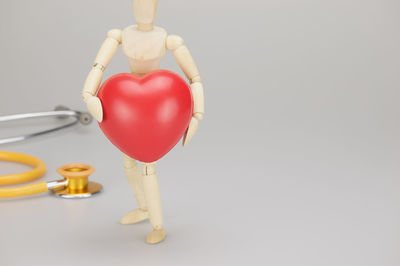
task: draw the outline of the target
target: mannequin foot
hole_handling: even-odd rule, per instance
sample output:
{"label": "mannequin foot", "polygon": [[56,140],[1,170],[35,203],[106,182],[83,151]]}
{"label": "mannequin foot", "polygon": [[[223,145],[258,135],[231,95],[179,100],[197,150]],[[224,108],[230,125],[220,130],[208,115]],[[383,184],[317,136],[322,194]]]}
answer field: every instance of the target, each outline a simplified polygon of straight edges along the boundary
{"label": "mannequin foot", "polygon": [[126,214],[120,219],[120,223],[124,225],[128,224],[132,224],[137,223],[144,220],[148,218],[148,212],[140,209],[136,209],[136,210],[131,211]]}
{"label": "mannequin foot", "polygon": [[146,239],[146,242],[149,244],[155,244],[160,242],[164,240],[166,236],[166,231],[163,229],[155,229],[150,233],[149,233]]}

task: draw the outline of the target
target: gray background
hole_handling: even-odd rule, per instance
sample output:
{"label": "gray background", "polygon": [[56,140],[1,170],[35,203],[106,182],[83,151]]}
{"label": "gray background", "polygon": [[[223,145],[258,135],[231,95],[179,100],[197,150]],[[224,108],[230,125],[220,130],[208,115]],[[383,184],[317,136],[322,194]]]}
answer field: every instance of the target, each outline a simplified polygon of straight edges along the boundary
{"label": "gray background", "polygon": [[[398,266],[400,262],[400,123],[399,118],[400,48],[400,2],[396,0],[319,1],[315,0],[215,1],[160,0],[156,22],[169,32],[183,36],[197,63],[204,81],[206,97],[206,115],[197,134],[188,147],[178,146],[158,164],[167,236],[166,241],[153,247],[144,243],[145,236],[151,230],[148,222],[127,226],[119,225],[119,217],[137,206],[124,176],[120,153],[104,137],[96,124],[24,143],[4,146],[0,149],[29,153],[42,158],[48,165],[47,180],[58,177],[54,169],[66,163],[81,162],[92,164],[97,170],[93,177],[105,186],[104,193],[89,200],[62,200],[44,195],[27,198],[0,200],[0,266],[28,265],[213,265]],[[0,114],[50,110],[59,103],[82,110],[81,89],[99,47],[109,29],[135,24],[130,1],[99,1],[99,0],[0,1]],[[127,61],[120,50],[106,72],[106,77],[129,70]],[[1,125],[1,135],[33,131],[30,125]],[[1,172],[5,174],[25,170],[22,166],[1,162]],[[161,66],[182,73],[169,53]],[[38,121],[38,127],[46,127],[46,121]]]}

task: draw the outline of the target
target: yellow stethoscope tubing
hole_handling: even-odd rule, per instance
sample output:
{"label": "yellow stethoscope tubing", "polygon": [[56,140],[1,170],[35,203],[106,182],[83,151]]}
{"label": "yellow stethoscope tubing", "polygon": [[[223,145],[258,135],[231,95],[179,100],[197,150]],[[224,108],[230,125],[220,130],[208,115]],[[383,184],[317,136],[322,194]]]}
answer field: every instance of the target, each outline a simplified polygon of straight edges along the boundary
{"label": "yellow stethoscope tubing", "polygon": [[[46,170],[46,166],[44,162],[36,157],[25,154],[5,151],[0,151],[0,160],[13,162],[25,164],[34,167],[32,170],[20,173],[14,174],[4,175],[0,175],[0,186],[5,186],[19,184],[29,182],[37,179],[41,177],[45,174]],[[23,186],[7,188],[0,188],[0,198],[13,197],[31,195],[48,191],[47,183],[44,181],[36,183]]]}

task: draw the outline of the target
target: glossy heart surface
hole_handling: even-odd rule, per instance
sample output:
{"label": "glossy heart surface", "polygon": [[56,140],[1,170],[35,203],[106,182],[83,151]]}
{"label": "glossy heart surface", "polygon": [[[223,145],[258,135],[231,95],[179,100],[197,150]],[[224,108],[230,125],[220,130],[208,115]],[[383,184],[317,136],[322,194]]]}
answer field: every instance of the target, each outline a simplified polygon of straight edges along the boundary
{"label": "glossy heart surface", "polygon": [[164,70],[158,70],[141,77],[128,73],[122,73],[113,76],[103,83],[97,95],[102,104],[103,112],[103,120],[99,125],[106,137],[120,150],[127,155],[141,162],[154,162],[161,158],[171,150],[181,138],[187,129],[191,119],[193,110],[193,101],[189,85],[178,75],[170,71]]}

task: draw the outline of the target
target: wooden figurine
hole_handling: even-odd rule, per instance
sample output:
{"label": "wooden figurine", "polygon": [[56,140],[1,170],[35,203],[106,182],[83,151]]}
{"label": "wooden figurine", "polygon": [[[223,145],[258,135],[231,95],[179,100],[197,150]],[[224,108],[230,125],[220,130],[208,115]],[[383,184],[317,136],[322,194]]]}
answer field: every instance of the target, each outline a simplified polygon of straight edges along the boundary
{"label": "wooden figurine", "polygon": [[[98,53],[93,66],[84,84],[82,95],[90,113],[101,123],[103,119],[103,111],[102,102],[96,95],[102,80],[103,73],[121,44],[124,54],[128,57],[131,73],[137,76],[142,77],[159,68],[161,58],[165,55],[167,50],[172,51],[177,62],[184,73],[189,80],[191,93],[193,98],[193,110],[189,125],[183,137],[183,147],[189,142],[197,130],[199,121],[203,119],[204,107],[203,87],[199,73],[194,61],[182,38],[176,35],[168,35],[165,29],[153,25],[157,7],[157,0],[132,0],[134,13],[138,24],[129,26],[122,30],[116,29],[110,30]],[[121,218],[120,224],[133,224],[146,219],[150,220],[153,231],[149,233],[146,239],[147,243],[155,244],[163,241],[166,236],[166,232],[163,226],[162,210],[161,205],[159,184],[155,167],[155,162],[145,162],[141,168],[137,161],[127,154],[123,154],[125,174],[137,200],[138,208],[129,212]]]}

